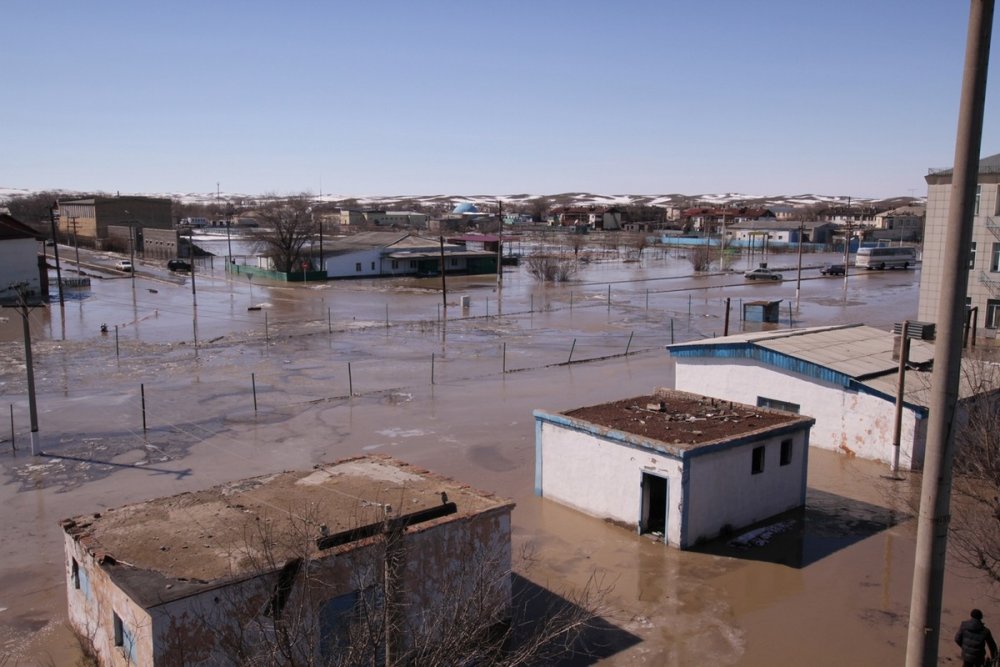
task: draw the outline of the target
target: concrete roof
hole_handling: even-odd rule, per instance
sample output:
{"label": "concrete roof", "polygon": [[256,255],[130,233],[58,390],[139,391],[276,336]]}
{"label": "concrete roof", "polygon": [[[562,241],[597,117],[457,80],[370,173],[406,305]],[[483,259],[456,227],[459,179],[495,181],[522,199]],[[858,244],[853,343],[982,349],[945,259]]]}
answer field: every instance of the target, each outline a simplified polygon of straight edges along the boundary
{"label": "concrete roof", "polygon": [[[381,248],[389,248],[402,250],[409,248],[420,249],[441,248],[439,239],[422,237],[406,232],[384,232],[374,231],[361,233],[349,236],[335,238],[329,242],[328,247],[333,254],[342,254],[346,252],[351,252]],[[445,243],[445,249],[462,249],[461,246]]]}
{"label": "concrete roof", "polygon": [[681,459],[718,450],[744,445],[765,436],[807,428],[816,421],[812,418],[781,411],[747,405],[686,392],[660,388],[653,395],[635,397],[571,410],[555,415],[538,410],[534,412],[536,419],[587,432],[629,445],[658,452]]}
{"label": "concrete roof", "polygon": [[[978,167],[978,172],[980,175],[987,174],[994,174],[1000,171],[1000,153],[981,158]],[[929,183],[933,177],[947,176],[949,181],[953,172],[953,168],[948,168],[944,169],[935,169],[930,172],[927,177]]]}
{"label": "concrete roof", "polygon": [[351,550],[363,542],[359,539],[348,540],[339,546],[320,551],[314,541],[323,534],[335,535],[383,521],[387,506],[396,517],[443,506],[442,491],[456,507],[457,512],[407,527],[408,532],[494,510],[511,510],[513,503],[385,456],[368,456],[315,466],[312,470],[284,472],[236,481],[200,491],[162,498],[63,521],[64,530],[92,554],[118,586],[145,608],[190,595],[226,582],[264,574],[251,564],[264,557],[260,530],[265,527],[275,546],[270,554],[278,565],[310,548],[318,558]]}

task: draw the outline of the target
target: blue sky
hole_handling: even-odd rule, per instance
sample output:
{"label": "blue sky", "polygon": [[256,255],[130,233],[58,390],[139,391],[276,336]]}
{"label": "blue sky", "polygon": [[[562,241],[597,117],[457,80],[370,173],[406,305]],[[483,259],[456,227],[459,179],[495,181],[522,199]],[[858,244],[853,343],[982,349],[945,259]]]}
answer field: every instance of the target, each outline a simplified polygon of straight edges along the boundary
{"label": "blue sky", "polygon": [[[820,194],[864,196],[924,195],[927,168],[951,166],[968,18],[968,2],[935,0],[700,2],[681,0],[602,2],[511,1],[303,2],[52,2],[45,0],[4,0],[1,79],[5,99],[0,111],[0,188],[54,188],[132,192],[210,192],[219,181],[223,191],[247,193],[321,191],[347,195],[552,193],[572,191],[643,194],[668,193]],[[1000,152],[997,63],[989,79],[983,155]]]}

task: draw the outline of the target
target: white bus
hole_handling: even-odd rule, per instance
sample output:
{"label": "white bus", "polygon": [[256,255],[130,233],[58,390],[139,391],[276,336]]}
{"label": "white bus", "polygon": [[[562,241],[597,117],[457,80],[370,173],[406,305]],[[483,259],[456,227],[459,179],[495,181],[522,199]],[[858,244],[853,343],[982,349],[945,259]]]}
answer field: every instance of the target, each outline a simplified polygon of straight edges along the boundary
{"label": "white bus", "polygon": [[915,247],[863,247],[858,250],[854,266],[868,270],[876,269],[880,270],[899,267],[906,269],[916,263]]}

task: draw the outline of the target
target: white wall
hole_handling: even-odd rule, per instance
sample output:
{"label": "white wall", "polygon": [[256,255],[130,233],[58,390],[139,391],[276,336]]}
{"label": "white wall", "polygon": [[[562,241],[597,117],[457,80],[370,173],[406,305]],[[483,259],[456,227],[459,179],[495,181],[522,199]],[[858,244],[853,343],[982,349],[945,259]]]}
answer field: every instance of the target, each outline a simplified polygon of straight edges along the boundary
{"label": "white wall", "polygon": [[[634,447],[573,428],[538,420],[540,479],[536,481],[542,496],[570,506],[589,514],[637,528],[642,506],[642,474],[648,472],[668,479],[668,510],[666,538],[671,545],[687,548],[701,539],[714,538],[726,526],[737,529],[802,505],[804,500],[807,465],[807,428],[781,436],[775,435],[722,450],[687,458],[688,480],[684,483],[684,462],[674,457]],[[765,445],[765,464],[763,472],[752,475],[752,449]],[[792,460],[787,466],[779,466],[780,441],[791,438],[793,445]]]}
{"label": "white wall", "polygon": [[0,299],[16,298],[16,292],[8,288],[11,283],[27,282],[29,292],[39,295],[40,287],[38,260],[39,242],[33,239],[13,239],[0,242]]}
{"label": "white wall", "polygon": [[[380,275],[380,267],[382,248],[377,248],[349,253],[325,259],[325,267],[328,277],[356,277]],[[357,270],[356,263],[361,263],[361,271]]]}
{"label": "white wall", "polygon": [[668,479],[668,494],[667,541],[676,547],[681,544],[682,497],[681,492],[682,464],[678,459],[608,441],[593,435],[542,421],[540,425],[541,469],[540,486],[544,497],[560,502],[592,515],[637,527],[640,515],[642,498],[642,472],[648,472]]}
{"label": "white wall", "polygon": [[[686,544],[696,544],[699,540],[716,537],[724,527],[740,528],[803,505],[808,462],[807,429],[798,432],[775,436],[739,447],[697,456],[690,460],[687,527]],[[762,473],[752,474],[752,450],[759,446],[765,446],[764,467]],[[779,465],[782,440],[792,440],[792,452],[790,462],[784,466]]]}
{"label": "white wall", "polygon": [[[748,404],[756,406],[758,395],[800,405],[800,414],[817,419],[810,433],[810,445],[887,463],[891,462],[894,403],[872,395],[848,391],[837,385],[787,372],[746,359],[731,359],[675,357],[675,389]],[[904,408],[901,435],[900,468],[905,469],[919,468],[923,458],[924,428],[913,409]],[[916,431],[917,457],[913,456]]]}

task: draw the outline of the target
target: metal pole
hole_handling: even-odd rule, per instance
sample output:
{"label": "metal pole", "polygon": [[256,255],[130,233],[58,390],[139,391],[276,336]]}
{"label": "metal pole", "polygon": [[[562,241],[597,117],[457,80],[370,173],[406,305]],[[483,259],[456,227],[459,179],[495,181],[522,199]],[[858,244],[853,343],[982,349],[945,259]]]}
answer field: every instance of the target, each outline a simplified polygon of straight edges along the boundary
{"label": "metal pole", "polygon": [[725,301],[724,329],[723,336],[728,336],[729,332],[730,316],[730,297],[727,297]]}
{"label": "metal pole", "polygon": [[144,435],[147,431],[146,406],[144,388],[144,384],[140,384],[141,399],[141,403],[142,421]]}
{"label": "metal pole", "polygon": [[578,340],[574,338],[572,344],[567,363],[569,364],[572,363],[572,358],[575,347],[577,341]]}
{"label": "metal pole", "polygon": [[670,320],[670,336],[671,344],[674,344],[675,340],[674,329],[674,320],[672,317]]}
{"label": "metal pole", "polygon": [[385,305],[385,326],[388,330],[389,326],[389,306],[387,302]]}
{"label": "metal pole", "polygon": [[645,300],[645,310],[647,310],[648,312],[649,306],[649,290],[647,287],[646,291]]}
{"label": "metal pole", "polygon": [[502,373],[506,374],[506,341],[502,345]]}
{"label": "metal pole", "polygon": [[432,353],[431,358],[431,384],[434,385],[435,383],[435,353]]}
{"label": "metal pole", "polygon": [[627,356],[629,352],[632,340],[633,340],[634,332],[635,331],[631,331],[630,334],[627,344],[624,357],[625,356]]}
{"label": "metal pole", "polygon": [[[129,223],[130,233],[130,244],[131,284],[134,291],[135,285],[135,276],[136,272],[135,267],[135,228],[133,223]],[[192,281],[193,279],[193,262],[192,264]]]}
{"label": "metal pole", "polygon": [[503,278],[502,261],[502,246],[503,224],[502,201],[498,199],[498,221],[499,225],[498,230],[497,259],[497,282],[499,287],[502,287]]}
{"label": "metal pole", "polygon": [[349,396],[353,397],[354,394],[353,389],[353,383],[351,365],[348,361],[347,367],[348,371],[349,387]]}
{"label": "metal pole", "polygon": [[[801,274],[802,268],[802,250],[804,226],[804,222],[800,222],[799,230],[798,243],[797,275],[795,296],[796,300],[796,309],[799,309],[800,303]],[[847,270],[845,262],[845,275]]]}
{"label": "metal pole", "polygon": [[120,358],[119,334],[119,325],[115,325],[115,342],[116,358]]}
{"label": "metal pole", "polygon": [[331,310],[328,306],[328,333],[332,333],[332,315]]}
{"label": "metal pole", "polygon": [[969,24],[948,221],[941,261],[940,297],[937,316],[938,334],[935,346],[926,444],[909,620],[906,667],[931,667],[938,663],[942,595],[948,533],[954,440],[955,415],[961,371],[961,328],[968,278],[968,258],[971,246],[975,196],[982,132],[988,64],[994,8],[994,0],[971,0]]}
{"label": "metal pole", "polygon": [[608,312],[610,312],[611,306],[611,286],[609,283],[607,293],[607,308]]}
{"label": "metal pole", "polygon": [[444,241],[443,235],[439,236],[440,248],[440,261],[441,283],[443,304],[446,315],[447,301],[447,293],[445,273],[445,264]]}
{"label": "metal pole", "polygon": [[60,306],[64,306],[64,298],[63,285],[61,279],[61,267],[58,250],[59,240],[57,236],[57,231],[55,219],[55,213],[57,202],[53,202],[53,205],[50,209],[50,217],[51,231],[53,239],[53,249],[56,266],[58,289]]}
{"label": "metal pole", "polygon": [[850,218],[848,218],[845,233],[844,258],[844,285],[845,295],[848,285],[849,269],[849,251],[852,232]]}
{"label": "metal pole", "polygon": [[265,314],[265,335],[266,345],[269,345],[269,329],[268,318],[268,314],[265,310],[264,316]]}
{"label": "metal pole", "polygon": [[690,319],[692,312],[692,295],[689,294],[688,313]]}
{"label": "metal pole", "polygon": [[258,410],[257,397],[255,379],[255,373],[251,373],[252,388],[253,402],[255,414]]}
{"label": "metal pole", "polygon": [[904,402],[905,380],[905,373],[910,344],[909,337],[909,320],[903,322],[900,343],[896,399],[895,404],[894,424],[892,445],[893,449],[893,454],[890,471],[894,474],[898,471],[900,451],[902,414]]}
{"label": "metal pole", "polygon": [[14,419],[13,410],[13,404],[10,404],[10,423],[11,437],[12,451],[15,452],[17,451],[15,437]]}
{"label": "metal pole", "polygon": [[[196,272],[196,266],[195,247],[193,241],[193,230],[192,228],[189,241],[191,256],[191,272],[190,270],[191,279],[193,306],[197,307],[196,288],[196,280],[195,276]],[[134,273],[134,266],[133,268],[133,275]]]}
{"label": "metal pole", "polygon": [[574,292],[570,291],[570,309],[572,313],[574,300],[573,297],[573,293]]}
{"label": "metal pole", "polygon": [[29,403],[30,425],[30,447],[32,456],[36,454],[36,440],[38,432],[38,421],[33,366],[29,314],[25,291],[27,285],[21,284],[17,286],[20,303],[19,307],[22,319]]}

